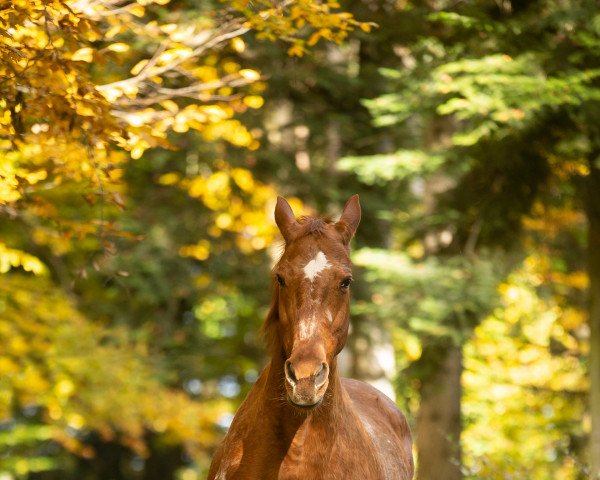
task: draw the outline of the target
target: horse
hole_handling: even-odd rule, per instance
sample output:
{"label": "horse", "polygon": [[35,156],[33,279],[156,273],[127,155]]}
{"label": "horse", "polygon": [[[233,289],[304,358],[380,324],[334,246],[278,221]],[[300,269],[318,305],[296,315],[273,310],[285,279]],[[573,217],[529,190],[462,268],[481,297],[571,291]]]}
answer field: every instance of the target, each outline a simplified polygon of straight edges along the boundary
{"label": "horse", "polygon": [[411,432],[406,418],[391,400],[372,386],[356,380],[340,378],[336,358],[346,343],[349,327],[352,268],[349,253],[349,244],[360,222],[361,210],[357,194],[348,200],[338,221],[321,217],[296,217],[287,201],[279,196],[275,208],[275,221],[285,241],[283,252],[272,273],[273,299],[263,327],[263,332],[271,357],[238,410],[224,439],[215,452],[209,471],[208,480],[411,480],[414,473]]}

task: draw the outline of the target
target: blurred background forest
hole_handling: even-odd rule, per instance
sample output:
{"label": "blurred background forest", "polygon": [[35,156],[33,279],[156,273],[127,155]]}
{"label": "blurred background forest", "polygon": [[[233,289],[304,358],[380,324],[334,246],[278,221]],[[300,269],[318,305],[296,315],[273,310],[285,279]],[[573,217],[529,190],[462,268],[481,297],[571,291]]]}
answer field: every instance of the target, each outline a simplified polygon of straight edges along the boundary
{"label": "blurred background forest", "polygon": [[394,398],[408,414],[415,437],[419,480],[491,479],[588,479],[600,473],[600,12],[597,0],[354,0],[288,0],[10,0],[0,8],[0,480],[192,480],[204,478],[213,451],[266,359],[258,332],[270,300],[270,268],[280,249],[272,216],[276,194],[286,195],[297,213],[337,213],[350,194],[359,193],[364,215],[354,245],[352,333],[343,358],[344,374],[370,381]]}

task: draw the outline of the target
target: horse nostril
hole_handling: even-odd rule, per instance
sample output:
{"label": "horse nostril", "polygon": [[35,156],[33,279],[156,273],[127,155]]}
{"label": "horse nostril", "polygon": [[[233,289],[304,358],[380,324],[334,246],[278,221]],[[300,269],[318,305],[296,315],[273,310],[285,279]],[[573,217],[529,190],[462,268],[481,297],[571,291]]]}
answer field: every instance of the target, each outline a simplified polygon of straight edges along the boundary
{"label": "horse nostril", "polygon": [[285,364],[285,371],[287,379],[290,384],[294,385],[297,383],[297,379],[295,375],[295,372],[292,365],[290,361],[288,359]]}
{"label": "horse nostril", "polygon": [[318,387],[324,384],[328,374],[328,368],[327,363],[323,362],[320,367],[317,371],[315,375],[315,385]]}

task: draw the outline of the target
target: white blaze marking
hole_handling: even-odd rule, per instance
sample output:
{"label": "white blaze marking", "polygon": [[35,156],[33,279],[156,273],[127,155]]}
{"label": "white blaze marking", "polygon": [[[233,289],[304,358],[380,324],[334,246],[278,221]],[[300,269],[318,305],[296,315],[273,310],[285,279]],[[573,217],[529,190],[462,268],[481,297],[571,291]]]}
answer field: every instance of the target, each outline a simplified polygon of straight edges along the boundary
{"label": "white blaze marking", "polygon": [[[321,272],[331,266],[323,252],[319,251],[313,259],[307,263],[303,269],[305,276],[305,278],[312,282]],[[312,312],[300,321],[298,334],[300,340],[305,340],[314,336],[317,329],[318,323],[314,309],[315,309],[315,301],[313,298],[312,303]],[[332,317],[330,312],[325,313],[329,321],[332,322]]]}
{"label": "white blaze marking", "polygon": [[320,272],[330,267],[331,265],[328,261],[324,253],[319,251],[315,257],[304,267],[305,278],[309,279],[312,282],[318,276]]}
{"label": "white blaze marking", "polygon": [[331,323],[333,322],[333,318],[330,310],[327,310],[326,312],[326,316],[328,320],[329,323]]}
{"label": "white blaze marking", "polygon": [[300,322],[299,327],[299,336],[300,340],[305,340],[310,338],[315,334],[316,326],[315,315],[313,314],[310,319],[304,319]]}

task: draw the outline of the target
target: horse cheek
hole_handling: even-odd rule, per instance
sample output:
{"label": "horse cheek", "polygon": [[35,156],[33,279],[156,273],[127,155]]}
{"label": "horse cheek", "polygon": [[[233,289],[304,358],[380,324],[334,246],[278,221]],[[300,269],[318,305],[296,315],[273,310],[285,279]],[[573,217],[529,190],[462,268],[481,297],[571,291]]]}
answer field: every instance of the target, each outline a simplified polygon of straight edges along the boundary
{"label": "horse cheek", "polygon": [[347,341],[348,335],[348,321],[344,322],[344,326],[334,331],[334,337],[336,344],[335,353],[335,357],[339,354],[345,346]]}
{"label": "horse cheek", "polygon": [[334,325],[333,336],[336,342],[335,355],[338,355],[345,346],[346,344],[349,332],[350,315],[349,314],[349,304],[340,306],[340,310],[342,310],[342,315],[338,316],[336,320],[334,320]]}

